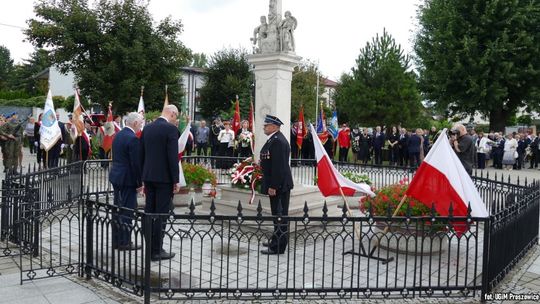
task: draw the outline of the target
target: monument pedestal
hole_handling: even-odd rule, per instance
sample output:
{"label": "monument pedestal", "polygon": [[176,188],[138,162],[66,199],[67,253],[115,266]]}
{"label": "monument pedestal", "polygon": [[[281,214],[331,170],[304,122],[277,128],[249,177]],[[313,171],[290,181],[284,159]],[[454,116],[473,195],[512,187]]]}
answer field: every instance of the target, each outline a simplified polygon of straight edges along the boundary
{"label": "monument pedestal", "polygon": [[[306,201],[308,206],[308,213],[309,217],[318,217],[322,216],[324,202],[326,202],[328,210],[327,212],[328,216],[342,216],[342,209],[338,206],[342,205],[343,199],[340,197],[323,197],[317,187],[311,186],[296,185],[291,192],[288,216],[293,217],[304,217],[304,206]],[[214,198],[214,204],[216,208],[214,212],[218,215],[238,215],[238,202],[241,202],[243,216],[256,216],[259,201],[261,202],[262,212],[262,216],[272,216],[269,197],[266,195],[256,194],[253,204],[248,203],[251,196],[251,191],[227,186],[219,186],[221,194],[220,198]],[[197,213],[202,214],[209,214],[212,198],[204,197]],[[273,229],[271,225],[267,227],[260,227],[263,228]],[[352,204],[352,197],[348,203]]]}
{"label": "monument pedestal", "polygon": [[248,63],[254,65],[255,83],[255,125],[254,129],[255,137],[255,145],[254,156],[257,160],[262,147],[266,141],[267,136],[263,132],[264,118],[268,113],[277,117],[285,124],[281,128],[282,133],[290,143],[291,97],[291,89],[292,73],[294,69],[300,62],[301,58],[292,53],[284,52],[275,53],[255,54],[248,56]]}

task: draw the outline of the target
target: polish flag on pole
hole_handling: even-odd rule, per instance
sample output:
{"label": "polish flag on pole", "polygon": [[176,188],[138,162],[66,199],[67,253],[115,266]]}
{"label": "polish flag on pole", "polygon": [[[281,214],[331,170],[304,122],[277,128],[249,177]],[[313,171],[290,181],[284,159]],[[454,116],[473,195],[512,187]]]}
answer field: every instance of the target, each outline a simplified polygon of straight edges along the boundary
{"label": "polish flag on pole", "polygon": [[446,135],[446,129],[444,129],[413,177],[408,189],[406,195],[414,198],[431,208],[433,203],[436,210],[439,214],[444,216],[449,214],[449,210],[451,203],[453,207],[453,216],[467,216],[469,203],[471,205],[471,217],[488,217],[489,215],[485,206],[471,178],[466,171],[458,157],[452,149],[449,141]]}
{"label": "polish flag on pole", "polygon": [[[313,136],[314,139],[315,153],[317,161],[317,174],[318,178],[317,183],[320,190],[324,196],[339,195],[353,196],[357,191],[371,196],[376,196],[371,190],[369,185],[362,183],[358,184],[351,181],[339,173],[333,165],[320,140],[317,136]],[[310,126],[312,134],[317,134],[312,124]]]}
{"label": "polish flag on pole", "polygon": [[143,129],[145,125],[145,110],[143,96],[144,85],[141,89],[141,94],[138,106],[137,113],[140,113],[138,114],[142,115],[143,120],[141,128],[136,134],[139,139],[140,137]]}

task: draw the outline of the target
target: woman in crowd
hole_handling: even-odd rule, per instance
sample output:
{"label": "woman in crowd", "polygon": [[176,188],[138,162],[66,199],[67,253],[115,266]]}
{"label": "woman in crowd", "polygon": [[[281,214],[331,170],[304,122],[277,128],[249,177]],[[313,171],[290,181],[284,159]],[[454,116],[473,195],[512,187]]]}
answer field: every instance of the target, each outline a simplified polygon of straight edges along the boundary
{"label": "woman in crowd", "polygon": [[479,134],[477,142],[475,143],[477,152],[477,163],[478,169],[485,169],[487,156],[491,153],[491,145],[495,144],[495,142],[494,142],[488,138],[488,135],[483,133],[484,132],[479,132]]}
{"label": "woman in crowd", "polygon": [[360,136],[360,147],[358,155],[359,160],[366,165],[370,159],[370,156],[373,144],[372,136],[368,133],[368,129],[364,128],[362,133]]}
{"label": "woman in crowd", "polygon": [[[219,156],[224,157],[233,157],[234,140],[235,136],[234,131],[229,127],[231,127],[229,122],[225,120],[224,125],[224,129],[220,131],[217,138],[220,144],[219,147]],[[218,168],[226,168],[230,162],[227,161],[218,162]]]}
{"label": "woman in crowd", "polygon": [[358,127],[354,127],[356,128],[353,128],[350,135],[351,137],[351,145],[352,149],[353,161],[355,164],[358,160],[358,154],[360,150],[360,138],[361,132],[359,128]]}
{"label": "woman in crowd", "polygon": [[252,144],[253,134],[249,129],[249,123],[247,120],[243,120],[241,126],[242,126],[241,130],[237,131],[239,132],[238,136],[239,144],[239,156],[243,158],[247,158],[251,156],[252,156],[253,152],[252,151]]}
{"label": "woman in crowd", "polygon": [[502,164],[506,167],[504,168],[511,171],[516,162],[517,154],[517,148],[518,144],[516,140],[514,139],[512,134],[508,134],[506,140],[504,144],[504,152],[502,162]]}
{"label": "woman in crowd", "polygon": [[389,151],[390,165],[393,166],[397,166],[399,157],[399,140],[400,136],[397,130],[397,126],[393,126],[391,130],[391,133],[387,135],[389,147]]}

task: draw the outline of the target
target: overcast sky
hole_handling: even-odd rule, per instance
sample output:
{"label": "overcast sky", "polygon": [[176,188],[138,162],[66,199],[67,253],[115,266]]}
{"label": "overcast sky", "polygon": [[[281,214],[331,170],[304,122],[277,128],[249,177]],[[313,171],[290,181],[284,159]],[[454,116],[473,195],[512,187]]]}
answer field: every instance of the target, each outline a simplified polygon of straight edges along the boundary
{"label": "overcast sky", "polygon": [[[283,0],[283,12],[289,9],[298,22],[298,27],[295,33],[297,55],[318,63],[322,73],[332,79],[337,80],[342,73],[349,72],[354,65],[360,49],[378,33],[382,33],[384,27],[408,53],[412,52],[412,40],[415,28],[416,9],[421,0]],[[260,16],[268,14],[268,0],[150,0],[149,8],[156,21],[170,15],[174,18],[182,20],[186,31],[179,38],[195,52],[202,52],[209,55],[225,47],[242,47],[251,51],[250,39],[254,28],[258,25]],[[26,20],[34,16],[33,9],[34,0],[25,0],[9,1],[3,0],[0,12],[0,44],[8,47],[16,63],[29,56],[33,49],[32,45],[23,41],[25,37],[20,27],[26,27]]]}

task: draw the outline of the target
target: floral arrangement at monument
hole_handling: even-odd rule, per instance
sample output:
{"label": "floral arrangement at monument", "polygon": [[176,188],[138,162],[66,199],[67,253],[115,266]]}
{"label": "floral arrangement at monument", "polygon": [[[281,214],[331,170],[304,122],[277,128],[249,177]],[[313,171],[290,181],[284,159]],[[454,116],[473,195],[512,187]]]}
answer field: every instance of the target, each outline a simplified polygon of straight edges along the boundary
{"label": "floral arrangement at monument", "polygon": [[251,157],[239,163],[235,164],[231,170],[231,183],[233,187],[242,188],[247,188],[251,189],[252,195],[249,203],[252,203],[256,192],[260,189],[260,185],[262,177],[262,169],[259,164],[255,163]]}
{"label": "floral arrangement at monument", "polygon": [[215,174],[204,166],[196,164],[192,164],[184,162],[182,163],[182,167],[187,186],[187,187],[192,187],[196,189],[201,189],[203,184],[208,180],[215,188],[217,181]]}
{"label": "floral arrangement at monument", "polygon": [[[365,196],[360,199],[360,210],[367,215],[371,210],[371,216],[389,216],[393,215],[401,201],[405,195],[409,186],[409,182],[408,178],[404,178],[397,184],[387,186],[374,190],[376,196],[373,197]],[[411,217],[428,216],[432,216],[432,210],[421,202],[411,197],[407,196],[404,202],[399,209],[395,216],[407,216],[407,209],[410,208],[409,214]],[[439,231],[446,230],[446,224],[439,222],[427,222],[426,224],[431,226],[430,231]],[[434,215],[438,215],[436,211]]]}
{"label": "floral arrangement at monument", "polygon": [[[365,174],[361,174],[353,172],[341,172],[342,175],[346,178],[357,184],[364,183],[371,186],[372,185],[372,181],[370,180],[369,176]],[[314,177],[314,182],[316,186],[318,181],[318,177],[316,174]]]}

